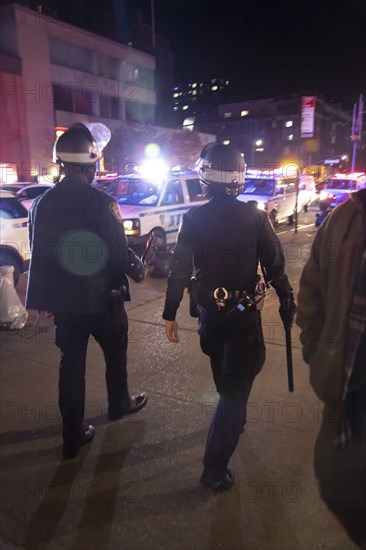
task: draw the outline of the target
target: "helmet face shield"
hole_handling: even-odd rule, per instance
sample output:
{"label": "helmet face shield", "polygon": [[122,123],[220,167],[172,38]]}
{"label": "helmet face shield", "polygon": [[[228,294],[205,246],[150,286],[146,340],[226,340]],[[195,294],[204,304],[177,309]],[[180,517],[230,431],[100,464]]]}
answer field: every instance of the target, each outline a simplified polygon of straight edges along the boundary
{"label": "helmet face shield", "polygon": [[101,123],[85,123],[85,125],[88,129],[91,134],[96,145],[100,153],[101,154],[104,149],[109,142],[111,138],[111,132],[107,126]]}
{"label": "helmet face shield", "polygon": [[85,124],[79,123],[75,123],[55,142],[53,152],[53,162],[80,164],[84,165],[89,164],[95,164],[102,156],[102,151],[109,141],[111,136],[111,132],[104,124],[98,123],[89,123]]}

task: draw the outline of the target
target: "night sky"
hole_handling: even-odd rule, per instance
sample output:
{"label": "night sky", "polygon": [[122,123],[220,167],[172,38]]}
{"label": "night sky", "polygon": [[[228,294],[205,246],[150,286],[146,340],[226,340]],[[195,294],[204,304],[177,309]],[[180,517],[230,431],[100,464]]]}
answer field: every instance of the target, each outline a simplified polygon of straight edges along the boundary
{"label": "night sky", "polygon": [[178,83],[199,79],[203,80],[218,76],[230,79],[243,95],[249,97],[264,97],[271,89],[276,93],[323,93],[327,98],[340,101],[349,109],[357,99],[360,93],[366,91],[366,2],[362,0],[266,0],[155,0],[157,30],[169,38],[176,61],[176,79]]}
{"label": "night sky", "polygon": [[[351,108],[361,92],[366,92],[366,0],[155,0],[156,32],[169,40],[175,60],[176,85],[197,81],[208,81],[215,77],[229,79],[238,99],[260,98],[291,93],[300,94],[323,94],[329,100],[341,101],[344,108]],[[32,7],[42,4],[44,13],[57,17],[73,24],[115,39],[121,36],[122,29],[131,26],[135,9],[141,8],[145,23],[151,20],[150,0],[17,0]],[[0,0],[2,5],[7,0]]]}

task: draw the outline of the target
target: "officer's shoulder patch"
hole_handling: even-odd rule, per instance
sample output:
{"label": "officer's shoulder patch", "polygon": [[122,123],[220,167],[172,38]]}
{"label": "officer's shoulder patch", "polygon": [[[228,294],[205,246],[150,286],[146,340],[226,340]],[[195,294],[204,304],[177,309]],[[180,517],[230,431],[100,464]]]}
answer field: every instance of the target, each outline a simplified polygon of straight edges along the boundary
{"label": "officer's shoulder patch", "polygon": [[116,220],[121,224],[123,224],[123,221],[121,216],[120,209],[118,205],[115,201],[112,201],[109,206],[110,206],[110,209],[111,213]]}

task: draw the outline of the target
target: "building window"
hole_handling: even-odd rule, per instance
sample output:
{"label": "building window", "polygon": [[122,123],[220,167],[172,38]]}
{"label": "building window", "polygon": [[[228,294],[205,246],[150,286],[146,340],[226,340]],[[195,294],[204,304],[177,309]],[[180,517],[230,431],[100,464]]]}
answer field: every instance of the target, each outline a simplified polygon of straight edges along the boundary
{"label": "building window", "polygon": [[183,130],[192,131],[193,131],[194,128],[195,118],[194,116],[192,117],[188,117],[184,120],[183,125]]}
{"label": "building window", "polygon": [[216,85],[215,85],[211,87],[212,92],[213,91],[217,91],[218,90],[218,86]]}
{"label": "building window", "polygon": [[[146,68],[125,63],[124,66],[124,72],[122,80],[123,80],[127,83],[136,83],[139,87],[147,89],[154,90],[155,83],[154,82],[154,71]],[[173,91],[176,91],[175,87]]]}
{"label": "building window", "polygon": [[121,80],[121,62],[119,59],[113,58],[101,54],[97,54],[97,74],[102,77],[109,78],[116,80]]}
{"label": "building window", "polygon": [[79,70],[90,73],[93,73],[93,51],[86,48],[82,48],[61,40],[50,37],[49,41],[50,61],[55,64]]}
{"label": "building window", "polygon": [[125,103],[126,113],[126,119],[129,121],[145,123],[154,123],[155,119],[155,106],[150,104],[146,104],[139,102],[135,102],[131,101]]}
{"label": "building window", "polygon": [[174,93],[173,96],[173,98],[175,98],[179,97],[179,93]]}
{"label": "building window", "polygon": [[285,127],[288,128],[292,127],[293,125],[293,121],[291,120],[289,120],[285,122]]}
{"label": "building window", "polygon": [[291,134],[287,136],[287,140],[292,141],[294,139],[294,135],[292,134]]}
{"label": "building window", "polygon": [[73,112],[78,113],[90,115],[93,114],[92,107],[93,99],[90,93],[86,90],[74,89],[73,92],[74,105],[73,106]]}
{"label": "building window", "polygon": [[54,110],[59,110],[69,112],[73,112],[73,103],[72,90],[70,87],[57,84],[53,84],[53,94]]}
{"label": "building window", "polygon": [[232,116],[232,112],[225,112],[224,114],[224,118],[230,118]]}
{"label": "building window", "polygon": [[229,145],[230,144],[230,140],[228,139],[224,140],[223,141],[224,146],[225,145]]}
{"label": "building window", "polygon": [[188,105],[184,105],[182,109],[185,110],[186,110],[190,107]]}
{"label": "building window", "polygon": [[241,113],[241,117],[247,116],[249,113],[249,111],[247,110],[242,110]]}
{"label": "building window", "polygon": [[89,115],[97,114],[94,112],[95,98],[92,93],[85,89],[80,89],[68,86],[57,84],[53,84],[53,95],[54,109],[68,112],[72,112]]}

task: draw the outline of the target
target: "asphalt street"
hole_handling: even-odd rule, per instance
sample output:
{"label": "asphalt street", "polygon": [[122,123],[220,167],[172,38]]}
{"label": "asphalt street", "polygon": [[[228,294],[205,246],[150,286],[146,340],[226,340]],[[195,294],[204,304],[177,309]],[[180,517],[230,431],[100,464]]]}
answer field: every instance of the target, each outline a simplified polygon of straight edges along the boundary
{"label": "asphalt street", "polygon": [[[236,474],[236,484],[230,492],[215,495],[199,486],[205,440],[217,397],[212,380],[208,359],[199,350],[196,320],[189,317],[186,296],[178,313],[181,342],[175,346],[164,338],[162,317],[166,280],[149,278],[139,285],[131,283],[133,300],[129,305],[129,383],[131,392],[145,390],[149,396],[148,406],[135,416],[113,423],[107,422],[103,356],[96,343],[91,340],[88,351],[86,419],[97,428],[93,443],[83,448],[76,459],[66,462],[61,461],[60,417],[57,404],[58,350],[54,345],[52,320],[42,317],[35,328],[35,312],[29,312],[29,323],[23,331],[1,332],[1,548],[76,550],[203,550],[351,550],[356,548],[321,500],[313,470],[313,447],[320,425],[321,407],[308,382],[308,369],[302,359],[297,329],[293,330],[295,392],[290,394],[287,389],[284,337],[278,313],[278,301],[272,289],[267,295],[263,316],[267,355],[265,367],[256,380],[248,405],[248,424],[230,464]],[[279,227],[278,231],[284,247],[289,278],[296,292],[302,267],[308,256],[315,233],[314,211],[300,215],[298,234],[292,227]],[[18,287],[19,294],[24,297],[25,281],[23,277]]]}

